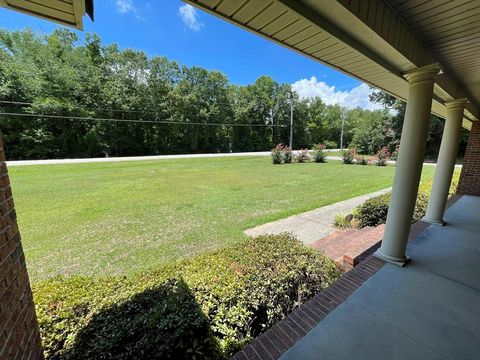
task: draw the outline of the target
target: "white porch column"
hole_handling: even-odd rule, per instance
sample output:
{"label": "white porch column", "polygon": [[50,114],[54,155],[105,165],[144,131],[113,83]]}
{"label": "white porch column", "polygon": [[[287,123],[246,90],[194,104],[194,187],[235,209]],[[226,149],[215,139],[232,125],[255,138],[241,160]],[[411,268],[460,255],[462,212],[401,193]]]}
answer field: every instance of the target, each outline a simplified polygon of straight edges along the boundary
{"label": "white porch column", "polygon": [[426,214],[422,221],[434,224],[444,225],[443,217],[445,209],[452,177],[454,170],[461,135],[461,131],[464,109],[467,102],[466,99],[462,99],[449,102],[445,104],[447,108],[446,120],[437,162],[436,170]]}
{"label": "white porch column", "polygon": [[428,129],[430,117],[435,76],[441,71],[437,63],[409,71],[404,75],[409,83],[409,91],[407,101],[405,117],[402,131],[399,154],[397,162],[393,187],[384,236],[381,247],[375,254],[379,258],[402,266],[409,260],[405,254],[410,229],[425,155]]}

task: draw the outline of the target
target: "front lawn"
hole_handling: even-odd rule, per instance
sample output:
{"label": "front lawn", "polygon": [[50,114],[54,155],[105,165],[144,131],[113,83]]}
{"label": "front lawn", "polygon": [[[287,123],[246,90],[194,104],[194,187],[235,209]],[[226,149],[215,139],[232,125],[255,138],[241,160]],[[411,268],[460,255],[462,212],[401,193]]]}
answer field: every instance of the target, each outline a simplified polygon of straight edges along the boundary
{"label": "front lawn", "polygon": [[[269,157],[233,158],[213,158],[34,166],[10,167],[10,174],[22,237],[30,275],[34,282],[59,274],[67,275],[76,274],[132,274],[149,267],[162,264],[174,259],[184,258],[203,251],[244,240],[243,229],[391,186],[395,167],[386,167],[347,165],[332,161],[325,164],[296,164],[273,166]],[[424,169],[424,179],[433,177],[434,167],[427,165]]]}

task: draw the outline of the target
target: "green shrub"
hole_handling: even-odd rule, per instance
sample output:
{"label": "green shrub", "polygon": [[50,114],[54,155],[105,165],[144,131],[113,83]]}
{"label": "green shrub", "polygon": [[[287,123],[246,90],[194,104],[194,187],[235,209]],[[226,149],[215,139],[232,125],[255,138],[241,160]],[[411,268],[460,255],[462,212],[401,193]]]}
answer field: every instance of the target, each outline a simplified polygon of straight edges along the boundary
{"label": "green shrub", "polygon": [[326,147],[324,144],[317,144],[316,146],[315,144],[312,150],[315,162],[320,163],[324,163],[326,160],[327,155],[325,151]]}
{"label": "green shrub", "polygon": [[460,175],[460,170],[455,170],[452,177],[452,181],[449,190],[449,197],[453,196],[457,192],[457,188],[459,183]]}
{"label": "green shrub", "polygon": [[342,152],[342,160],[344,164],[352,164],[356,154],[356,149],[354,148],[346,150],[344,150]]}
{"label": "green shrub", "polygon": [[353,212],[354,217],[358,222],[359,227],[361,228],[369,226],[377,226],[381,224],[385,223],[387,215],[390,198],[390,192],[367,200],[361,205],[356,208]]}
{"label": "green shrub", "polygon": [[293,159],[292,148],[288,146],[285,146],[283,149],[283,156],[285,164],[287,164],[292,163]]}
{"label": "green shrub", "polygon": [[426,193],[426,192],[419,191],[417,195],[412,222],[413,223],[418,221],[424,217],[425,216],[429,198],[429,194],[430,192]]}
{"label": "green shrub", "polygon": [[[353,213],[355,221],[360,227],[375,226],[382,224],[386,222],[387,215],[391,194],[384,194],[368,200],[356,208]],[[414,211],[412,223],[418,221],[425,216],[432,185],[432,181],[423,181],[420,184]],[[455,195],[459,179],[460,171],[455,171],[452,180],[449,192],[449,196]]]}
{"label": "green shrub", "polygon": [[334,227],[341,229],[345,229],[350,228],[352,227],[351,220],[351,216],[342,214],[336,214],[334,220]]}
{"label": "green shrub", "polygon": [[265,236],[247,240],[243,243],[183,260],[129,277],[96,277],[76,276],[67,278],[59,277],[37,283],[33,288],[46,359],[50,360],[57,359],[204,359],[226,358],[316,293],[331,284],[339,275],[334,262],[315,251],[305,247],[289,235]]}
{"label": "green shrub", "polygon": [[296,157],[296,161],[300,163],[306,163],[310,161],[311,159],[310,154],[308,149],[302,149],[297,153]]}
{"label": "green shrub", "polygon": [[324,143],[324,145],[325,145],[327,149],[337,149],[338,147],[337,143],[334,141],[330,140],[326,140]]}
{"label": "green shrub", "polygon": [[[375,197],[368,200],[354,210],[353,214],[358,223],[359,227],[362,228],[368,226],[377,226],[386,222],[387,216],[391,195],[390,193]],[[412,223],[421,219],[425,214],[428,201],[428,194],[419,192],[414,211]]]}
{"label": "green shrub", "polygon": [[271,150],[271,155],[273,164],[280,164],[283,162],[284,158],[284,147],[282,144],[278,144],[276,147]]}

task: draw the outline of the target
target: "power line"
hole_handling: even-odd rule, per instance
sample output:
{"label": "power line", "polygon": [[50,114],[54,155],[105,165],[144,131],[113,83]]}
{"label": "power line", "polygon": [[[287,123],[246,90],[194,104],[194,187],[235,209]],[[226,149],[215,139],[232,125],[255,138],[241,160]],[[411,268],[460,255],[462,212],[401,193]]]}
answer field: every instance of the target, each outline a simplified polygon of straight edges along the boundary
{"label": "power line", "polygon": [[[118,109],[96,108],[86,108],[76,105],[72,105],[70,106],[79,110],[90,111],[105,111],[114,112],[135,113],[141,113],[148,112],[150,111],[148,110],[124,110]],[[8,104],[24,106],[32,106],[36,104],[29,102],[18,101],[14,101],[0,100],[0,104]],[[64,108],[69,106],[67,105],[61,105]]]}
{"label": "power line", "polygon": [[6,116],[21,117],[39,117],[55,119],[77,120],[88,121],[118,122],[145,123],[156,124],[191,125],[214,126],[229,126],[236,127],[234,126],[245,127],[285,127],[286,125],[258,124],[225,123],[210,123],[194,122],[190,122],[158,121],[152,120],[130,119],[103,118],[85,117],[74,116],[54,115],[41,114],[25,113],[20,113],[0,112],[0,115]]}
{"label": "power line", "polygon": [[[122,110],[118,109],[96,108],[84,108],[80,106],[76,105],[70,106],[78,110],[89,111],[98,111],[111,112],[128,113],[153,114],[157,115],[158,113],[154,111],[150,110]],[[289,125],[285,124],[276,125],[274,124],[241,124],[243,125],[235,124],[228,124],[218,123],[216,124],[235,126],[258,126],[263,127],[261,126],[270,127],[286,127]],[[32,106],[36,104],[29,102],[20,101],[0,100],[0,104],[8,104],[24,106]],[[195,116],[199,114],[192,115],[191,113],[186,116]],[[64,105],[63,108],[69,107]],[[173,123],[181,123],[179,122],[170,122]],[[205,123],[198,123],[201,124],[207,124]],[[190,121],[188,124],[192,124]]]}

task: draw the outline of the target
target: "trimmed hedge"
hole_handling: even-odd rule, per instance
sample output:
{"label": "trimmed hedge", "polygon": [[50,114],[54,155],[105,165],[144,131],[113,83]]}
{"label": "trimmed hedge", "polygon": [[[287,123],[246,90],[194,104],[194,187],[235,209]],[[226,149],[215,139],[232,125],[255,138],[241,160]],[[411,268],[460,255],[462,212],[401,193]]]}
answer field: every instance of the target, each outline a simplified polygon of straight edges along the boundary
{"label": "trimmed hedge", "polygon": [[365,201],[364,203],[353,210],[353,216],[358,227],[361,228],[369,226],[373,227],[385,223],[386,221],[391,194],[387,193],[379,196],[374,197]]}
{"label": "trimmed hedge", "polygon": [[[355,223],[361,228],[369,226],[377,226],[386,222],[386,220],[391,196],[390,192],[370,199],[366,201],[361,205],[354,209],[353,214]],[[412,221],[413,223],[418,221],[425,215],[433,181],[425,181],[420,184],[416,202]],[[449,197],[456,193],[459,180],[460,172],[456,171],[454,173],[449,191]]]}
{"label": "trimmed hedge", "polygon": [[[387,193],[367,200],[361,205],[354,209],[353,214],[356,224],[361,228],[369,226],[374,227],[386,223],[391,194]],[[418,221],[425,215],[428,203],[429,193],[426,193],[419,190],[414,210],[412,224]]]}
{"label": "trimmed hedge", "polygon": [[334,262],[319,253],[304,246],[289,235],[258,237],[221,250],[207,253],[159,267],[130,277],[96,277],[76,276],[67,278],[58,277],[35,284],[33,288],[46,359],[204,359],[226,358],[319,291],[325,288],[338,278],[339,274]]}

